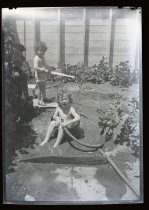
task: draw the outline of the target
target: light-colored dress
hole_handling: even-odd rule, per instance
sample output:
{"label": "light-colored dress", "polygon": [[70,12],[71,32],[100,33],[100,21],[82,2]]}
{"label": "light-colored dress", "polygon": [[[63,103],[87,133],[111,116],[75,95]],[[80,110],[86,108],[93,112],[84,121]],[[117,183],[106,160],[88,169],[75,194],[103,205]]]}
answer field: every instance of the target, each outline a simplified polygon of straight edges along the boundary
{"label": "light-colored dress", "polygon": [[47,79],[47,73],[43,71],[39,71],[38,68],[42,68],[46,66],[45,60],[44,56],[43,58],[40,58],[37,54],[34,58],[34,64],[35,74],[35,78],[37,83],[40,82],[45,82]]}

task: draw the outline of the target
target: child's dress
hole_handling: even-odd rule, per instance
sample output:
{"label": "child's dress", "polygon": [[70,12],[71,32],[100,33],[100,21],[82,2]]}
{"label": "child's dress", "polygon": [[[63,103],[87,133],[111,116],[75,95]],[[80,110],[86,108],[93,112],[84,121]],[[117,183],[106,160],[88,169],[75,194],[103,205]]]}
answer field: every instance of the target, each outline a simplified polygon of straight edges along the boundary
{"label": "child's dress", "polygon": [[37,83],[40,82],[45,82],[47,79],[47,73],[43,71],[39,71],[37,70],[39,66],[39,68],[41,68],[45,67],[46,63],[45,62],[45,58],[40,58],[37,54],[34,58],[34,62],[35,74],[35,78]]}

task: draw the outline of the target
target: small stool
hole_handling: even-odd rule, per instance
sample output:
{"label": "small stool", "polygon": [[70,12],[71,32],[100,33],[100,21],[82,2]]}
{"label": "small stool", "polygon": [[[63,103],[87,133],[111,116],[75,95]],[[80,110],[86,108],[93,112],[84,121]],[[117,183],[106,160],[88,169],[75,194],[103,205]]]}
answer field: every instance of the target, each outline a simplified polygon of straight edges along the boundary
{"label": "small stool", "polygon": [[36,84],[28,84],[28,90],[31,90],[32,92],[33,98],[35,98],[35,96]]}

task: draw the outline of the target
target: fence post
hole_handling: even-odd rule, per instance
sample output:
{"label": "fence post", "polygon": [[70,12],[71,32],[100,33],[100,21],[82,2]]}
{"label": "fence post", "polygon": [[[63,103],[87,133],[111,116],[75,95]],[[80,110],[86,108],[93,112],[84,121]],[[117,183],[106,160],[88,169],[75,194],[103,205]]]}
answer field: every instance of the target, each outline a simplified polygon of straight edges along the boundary
{"label": "fence post", "polygon": [[64,16],[62,14],[62,9],[58,9],[58,68],[62,68],[65,63],[65,31]]}
{"label": "fence post", "polygon": [[24,19],[24,44],[25,50],[26,48],[25,53],[25,57],[26,59],[26,49],[27,51],[26,46],[26,23]]}
{"label": "fence post", "polygon": [[112,9],[110,9],[109,12],[109,31],[108,44],[108,61],[109,67],[111,65],[110,60],[110,55],[111,41],[112,27]]}
{"label": "fence post", "polygon": [[[115,30],[115,18],[117,18],[113,15],[113,11],[112,13],[111,11],[111,22],[110,20],[111,24],[111,30],[110,41],[109,48],[110,46],[109,53],[109,67],[112,67],[113,65],[113,58],[114,54],[113,56],[114,52],[114,44]],[[112,11],[112,9],[110,10]]]}
{"label": "fence post", "polygon": [[34,17],[34,46],[37,46],[40,42],[40,21],[36,18],[36,14]]}
{"label": "fence post", "polygon": [[135,69],[139,69],[140,68],[139,64],[140,66],[139,62],[140,60],[138,59],[140,59],[139,55],[140,49],[140,43],[142,43],[142,39],[141,41],[140,36],[141,31],[140,27],[141,29],[140,24],[139,9],[136,13],[136,37],[135,35],[136,39],[135,54],[134,59],[135,59],[134,63],[134,67]]}
{"label": "fence post", "polygon": [[83,35],[83,46],[84,60],[84,64],[87,68],[88,64],[88,59],[89,43],[89,18],[87,16],[87,10],[85,7],[83,10],[83,28],[84,26]]}

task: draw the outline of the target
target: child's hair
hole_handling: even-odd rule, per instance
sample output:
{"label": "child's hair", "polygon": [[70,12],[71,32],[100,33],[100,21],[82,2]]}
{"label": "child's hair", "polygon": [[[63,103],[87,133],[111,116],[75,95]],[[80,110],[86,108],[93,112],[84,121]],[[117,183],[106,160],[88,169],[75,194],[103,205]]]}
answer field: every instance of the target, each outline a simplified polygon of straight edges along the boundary
{"label": "child's hair", "polygon": [[60,104],[64,97],[64,96],[68,99],[69,103],[73,103],[73,101],[71,93],[67,91],[67,90],[63,88],[64,89],[59,90],[57,96],[57,103]]}
{"label": "child's hair", "polygon": [[36,54],[38,50],[40,50],[44,52],[46,52],[47,48],[46,44],[44,42],[40,42],[37,46],[34,47]]}

